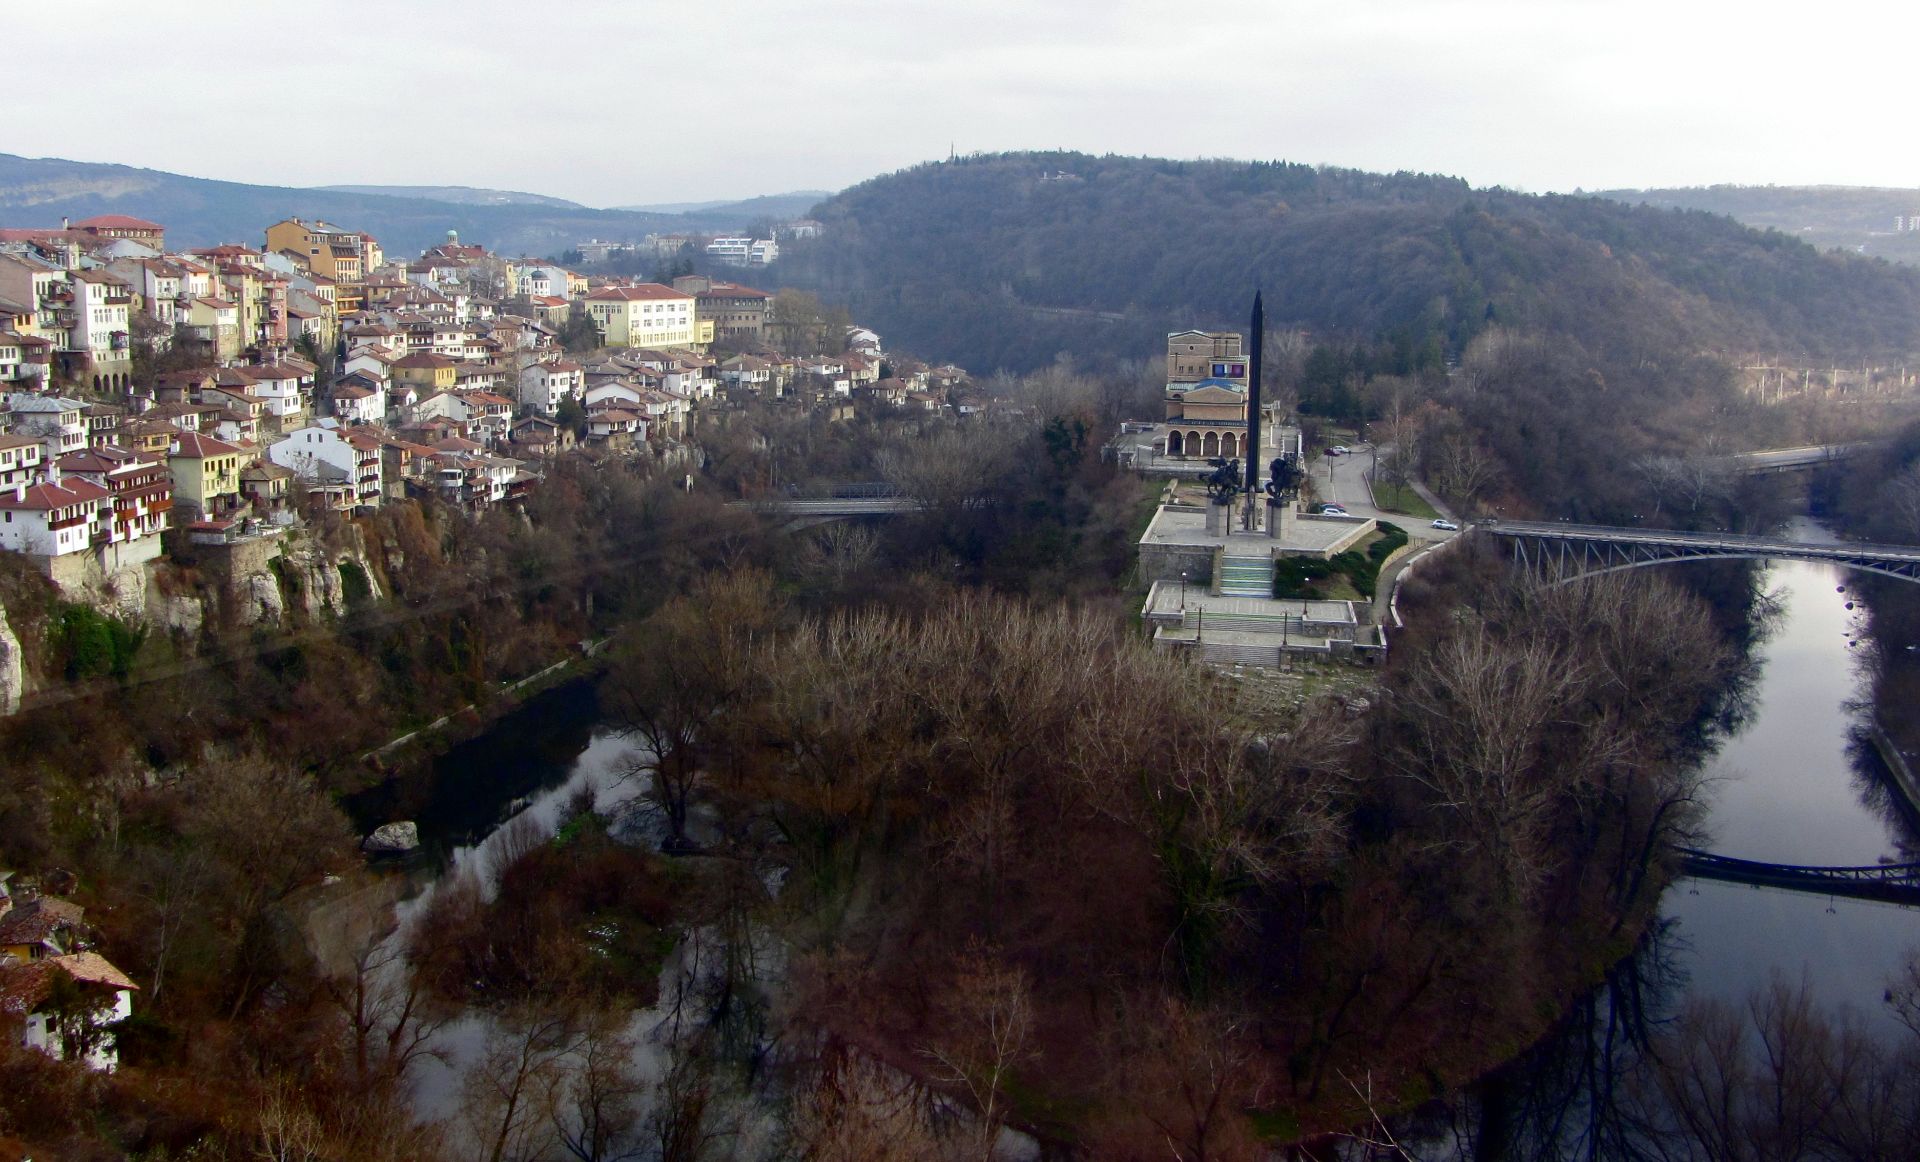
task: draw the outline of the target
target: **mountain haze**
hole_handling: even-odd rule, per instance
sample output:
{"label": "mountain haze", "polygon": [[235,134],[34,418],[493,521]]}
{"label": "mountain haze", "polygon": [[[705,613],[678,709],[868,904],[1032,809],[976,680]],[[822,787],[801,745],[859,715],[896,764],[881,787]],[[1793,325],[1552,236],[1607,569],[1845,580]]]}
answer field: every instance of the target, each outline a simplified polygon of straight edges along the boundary
{"label": "mountain haze", "polygon": [[[259,246],[265,226],[288,216],[322,219],[373,234],[391,254],[408,255],[444,241],[447,230],[457,230],[463,239],[509,256],[554,254],[588,238],[636,242],[651,233],[718,233],[744,228],[760,217],[779,216],[757,205],[762,199],[726,204],[696,213],[670,214],[594,209],[540,195],[455,187],[340,187],[305,189],[220,181],[132,167],[0,154],[0,226],[57,226],[63,217],[77,219],[105,213],[127,214],[165,224],[170,246],[190,247],[236,242]],[[496,195],[517,200],[504,203],[486,201]]]}
{"label": "mountain haze", "polygon": [[330,185],[316,188],[324,191],[412,198],[462,205],[522,205],[574,210],[589,209],[580,203],[533,193],[461,186],[347,185]]}
{"label": "mountain haze", "polygon": [[1920,225],[1897,226],[1920,218],[1920,189],[1892,187],[1714,185],[1706,187],[1600,190],[1596,196],[1637,204],[1703,211],[1725,215],[1755,228],[1779,230],[1821,249],[1843,249],[1913,265],[1920,265]]}
{"label": "mountain haze", "polygon": [[833,196],[832,191],[811,190],[759,196],[735,201],[724,200],[700,202],[617,206],[612,209],[636,212],[694,215],[728,214],[749,222],[756,218],[789,219],[804,216],[817,204]]}

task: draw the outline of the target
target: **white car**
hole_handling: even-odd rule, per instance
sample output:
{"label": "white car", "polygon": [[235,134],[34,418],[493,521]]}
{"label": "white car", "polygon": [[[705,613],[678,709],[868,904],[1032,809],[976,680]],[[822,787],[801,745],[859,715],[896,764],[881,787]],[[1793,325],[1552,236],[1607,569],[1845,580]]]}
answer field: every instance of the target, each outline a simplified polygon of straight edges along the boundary
{"label": "white car", "polygon": [[1341,445],[1335,445],[1330,450],[1333,454],[1342,456],[1350,454],[1350,450],[1347,446]]}
{"label": "white car", "polygon": [[1460,527],[1456,522],[1443,518],[1432,520],[1430,528],[1446,531],[1458,531]]}

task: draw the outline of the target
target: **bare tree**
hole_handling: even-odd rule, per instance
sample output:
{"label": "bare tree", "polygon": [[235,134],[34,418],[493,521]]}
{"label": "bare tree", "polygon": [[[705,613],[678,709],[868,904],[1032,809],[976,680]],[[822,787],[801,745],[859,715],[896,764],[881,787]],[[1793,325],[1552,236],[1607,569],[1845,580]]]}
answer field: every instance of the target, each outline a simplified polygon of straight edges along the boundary
{"label": "bare tree", "polygon": [[991,1162],[1005,1112],[1004,1089],[1014,1070],[1029,1059],[1032,1017],[1029,984],[1023,972],[1000,961],[994,954],[976,944],[963,957],[946,1003],[948,1035],[935,1045],[920,1050],[935,1066],[935,1081],[959,1087],[968,1095],[976,1117],[970,1154],[984,1162]]}
{"label": "bare tree", "polygon": [[1454,432],[1441,438],[1431,451],[1430,473],[1434,486],[1469,512],[1477,500],[1490,491],[1500,478],[1501,472],[1498,460],[1478,441],[1464,432]]}
{"label": "bare tree", "polygon": [[781,612],[769,577],[749,570],[710,578],[685,597],[673,599],[642,624],[621,646],[602,697],[622,731],[639,743],[629,774],[647,780],[647,798],[668,822],[670,845],[684,845],[689,816],[701,776],[702,749],[720,718],[745,695],[754,677],[753,655],[764,646]]}
{"label": "bare tree", "polygon": [[566,1008],[522,1006],[500,1014],[489,1029],[482,1057],[462,1079],[460,1117],[467,1131],[473,1156],[491,1162],[534,1162],[549,1155],[555,1106],[567,1075],[569,1059],[579,1050],[583,1028]]}
{"label": "bare tree", "polygon": [[436,1055],[431,1043],[442,1022],[429,1013],[424,980],[407,964],[407,948],[390,927],[368,933],[354,950],[349,971],[330,977],[326,986],[329,997],[345,1018],[356,1083],[364,1089],[397,1086],[419,1058]]}
{"label": "bare tree", "polygon": [[573,1060],[569,1064],[550,1118],[556,1139],[568,1156],[582,1162],[623,1162],[643,1156],[640,1106],[647,1087],[634,1068],[635,1042],[620,1031],[615,1015],[607,1014],[589,1020]]}
{"label": "bare tree", "polygon": [[952,1157],[952,1152],[934,1129],[928,1092],[912,1076],[884,1065],[865,1055],[843,1051],[822,1062],[811,1087],[801,1093],[787,1127],[796,1155],[808,1162],[925,1162]]}
{"label": "bare tree", "polygon": [[1920,462],[1908,466],[1885,482],[1879,492],[1895,530],[1909,541],[1920,543]]}
{"label": "bare tree", "polygon": [[938,427],[931,436],[882,450],[875,458],[885,479],[906,496],[922,504],[931,518],[944,523],[956,519],[966,509],[982,500],[1012,467],[1012,443],[1005,432],[981,424]]}
{"label": "bare tree", "polygon": [[1457,817],[1453,843],[1489,856],[1505,897],[1517,901],[1528,896],[1553,860],[1544,843],[1558,797],[1566,791],[1542,761],[1546,732],[1568,717],[1585,676],[1582,666],[1557,643],[1537,637],[1519,641],[1496,639],[1481,623],[1467,625],[1421,656],[1395,697],[1402,729],[1392,758],[1401,773],[1434,793],[1434,806]]}

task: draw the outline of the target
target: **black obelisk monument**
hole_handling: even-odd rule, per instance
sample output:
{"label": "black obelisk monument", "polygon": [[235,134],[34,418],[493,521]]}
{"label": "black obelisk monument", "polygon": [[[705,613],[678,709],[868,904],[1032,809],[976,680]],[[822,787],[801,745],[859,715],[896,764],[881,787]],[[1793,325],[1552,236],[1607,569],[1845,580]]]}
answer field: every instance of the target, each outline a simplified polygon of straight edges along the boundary
{"label": "black obelisk monument", "polygon": [[1264,310],[1261,292],[1257,290],[1252,309],[1249,379],[1247,442],[1244,450],[1246,500],[1242,527],[1248,531],[1255,531],[1257,518],[1262,449],[1261,438],[1261,383],[1264,328]]}

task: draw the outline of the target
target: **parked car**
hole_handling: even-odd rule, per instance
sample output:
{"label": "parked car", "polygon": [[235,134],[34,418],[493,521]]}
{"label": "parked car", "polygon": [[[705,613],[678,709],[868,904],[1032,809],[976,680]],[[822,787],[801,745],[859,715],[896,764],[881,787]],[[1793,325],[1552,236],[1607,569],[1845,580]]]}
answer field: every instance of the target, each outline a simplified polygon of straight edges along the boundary
{"label": "parked car", "polygon": [[1330,515],[1349,515],[1348,511],[1341,505],[1333,503],[1319,505],[1316,511],[1321,514]]}
{"label": "parked car", "polygon": [[1323,449],[1324,456],[1331,458],[1345,454],[1344,449],[1338,446],[1329,446]]}
{"label": "parked car", "polygon": [[1335,445],[1329,450],[1335,455],[1343,456],[1350,454],[1350,450],[1347,446],[1341,445]]}
{"label": "parked car", "polygon": [[1431,521],[1431,527],[1435,529],[1447,531],[1458,531],[1460,527],[1456,522],[1444,518],[1441,518]]}

